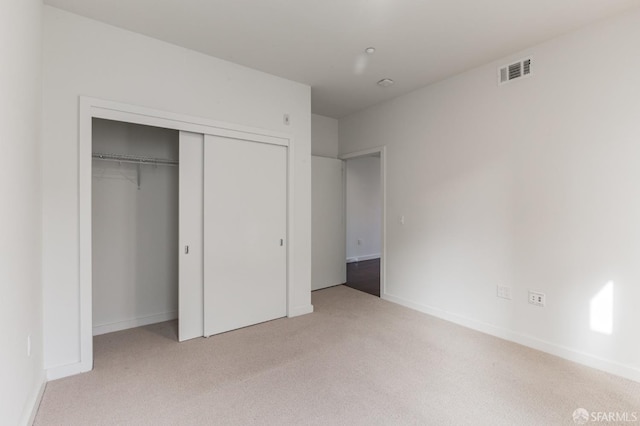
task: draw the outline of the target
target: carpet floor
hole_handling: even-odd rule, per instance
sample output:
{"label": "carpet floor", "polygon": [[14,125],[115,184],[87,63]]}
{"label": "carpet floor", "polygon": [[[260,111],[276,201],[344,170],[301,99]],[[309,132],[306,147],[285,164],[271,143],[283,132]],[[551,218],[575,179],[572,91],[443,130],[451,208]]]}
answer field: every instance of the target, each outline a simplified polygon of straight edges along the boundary
{"label": "carpet floor", "polygon": [[443,321],[343,286],[313,292],[314,314],[288,319],[282,319],[207,338],[177,343],[175,321],[98,336],[94,340],[94,371],[48,383],[34,424],[38,425],[407,425],[573,425],[572,413],[579,407],[594,412],[640,413],[640,383],[630,381]]}

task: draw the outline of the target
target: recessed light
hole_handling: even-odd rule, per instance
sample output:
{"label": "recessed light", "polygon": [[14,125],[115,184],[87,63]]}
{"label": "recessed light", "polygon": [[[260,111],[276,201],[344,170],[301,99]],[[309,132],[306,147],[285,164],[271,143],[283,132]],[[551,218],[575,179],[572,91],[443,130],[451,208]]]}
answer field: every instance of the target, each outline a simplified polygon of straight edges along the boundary
{"label": "recessed light", "polygon": [[369,55],[371,55],[375,53],[376,49],[373,47],[370,47],[366,48],[364,52]]}
{"label": "recessed light", "polygon": [[385,78],[378,81],[377,84],[382,87],[388,87],[393,85],[394,83],[395,82],[391,79],[389,78]]}

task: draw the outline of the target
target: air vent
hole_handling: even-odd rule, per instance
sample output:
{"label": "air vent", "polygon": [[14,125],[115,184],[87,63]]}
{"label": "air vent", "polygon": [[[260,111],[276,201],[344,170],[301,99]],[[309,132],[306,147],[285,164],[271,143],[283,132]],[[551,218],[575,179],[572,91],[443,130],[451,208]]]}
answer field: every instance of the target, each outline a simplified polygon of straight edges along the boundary
{"label": "air vent", "polygon": [[503,66],[498,69],[498,76],[499,80],[498,84],[501,85],[517,79],[519,79],[531,75],[531,58],[526,58],[519,61]]}

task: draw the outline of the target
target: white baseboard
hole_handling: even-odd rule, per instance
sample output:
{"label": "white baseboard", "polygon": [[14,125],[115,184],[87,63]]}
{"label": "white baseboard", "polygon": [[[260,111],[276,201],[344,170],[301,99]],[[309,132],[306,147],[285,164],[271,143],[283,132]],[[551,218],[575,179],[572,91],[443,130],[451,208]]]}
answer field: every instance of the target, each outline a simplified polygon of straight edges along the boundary
{"label": "white baseboard", "polygon": [[369,260],[378,259],[382,256],[378,253],[379,254],[373,254],[361,256],[353,257],[349,257],[346,259],[346,263],[352,263],[356,262]]}
{"label": "white baseboard", "polygon": [[510,341],[590,367],[610,373],[633,381],[640,382],[640,369],[602,358],[570,348],[536,338],[531,336],[465,317],[433,307],[417,303],[385,293],[381,298],[459,325]]}
{"label": "white baseboard", "polygon": [[291,312],[289,312],[288,317],[294,317],[312,313],[314,309],[312,304],[308,304],[310,305],[306,305],[293,308]]}
{"label": "white baseboard", "polygon": [[152,324],[177,319],[179,314],[175,311],[171,312],[167,312],[123,321],[95,326],[93,328],[93,336],[95,336],[108,333]]}
{"label": "white baseboard", "polygon": [[55,367],[47,368],[46,373],[47,381],[50,381],[75,375],[89,371],[92,369],[92,366],[86,366],[79,362],[68,364]]}
{"label": "white baseboard", "polygon": [[340,285],[345,284],[346,280],[346,275],[336,282],[334,282],[326,284],[318,285],[314,286],[314,284],[312,281],[311,291],[314,291],[332,287]]}
{"label": "white baseboard", "polygon": [[22,424],[26,426],[31,426],[34,422],[45,390],[46,384],[46,379],[44,373],[37,391],[28,402],[25,407],[25,412],[23,418]]}

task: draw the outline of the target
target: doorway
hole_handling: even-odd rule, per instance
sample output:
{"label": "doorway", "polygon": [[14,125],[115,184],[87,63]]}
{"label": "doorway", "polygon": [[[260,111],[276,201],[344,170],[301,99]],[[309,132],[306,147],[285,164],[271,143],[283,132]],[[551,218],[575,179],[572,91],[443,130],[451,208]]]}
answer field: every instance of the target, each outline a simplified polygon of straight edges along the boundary
{"label": "doorway", "polygon": [[380,297],[384,294],[384,209],[384,147],[371,150],[351,154],[342,157],[345,162],[345,197],[346,273],[347,277],[346,286]]}

